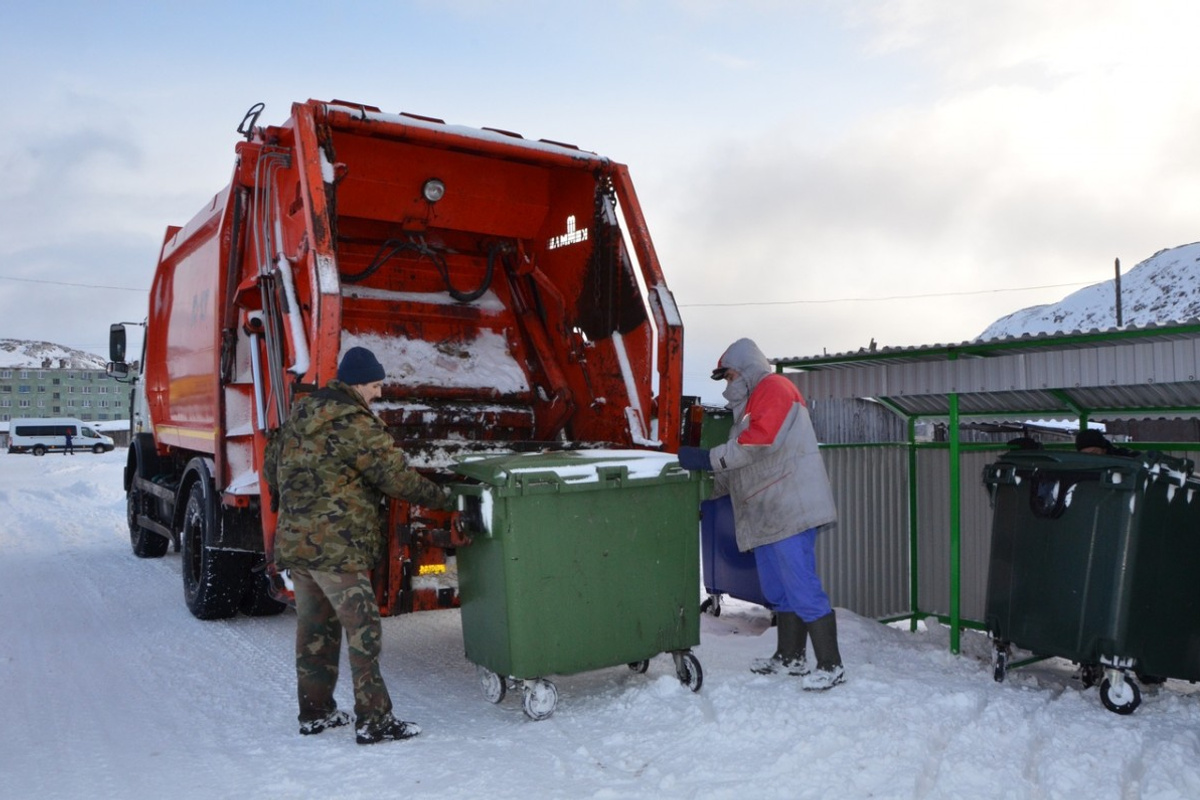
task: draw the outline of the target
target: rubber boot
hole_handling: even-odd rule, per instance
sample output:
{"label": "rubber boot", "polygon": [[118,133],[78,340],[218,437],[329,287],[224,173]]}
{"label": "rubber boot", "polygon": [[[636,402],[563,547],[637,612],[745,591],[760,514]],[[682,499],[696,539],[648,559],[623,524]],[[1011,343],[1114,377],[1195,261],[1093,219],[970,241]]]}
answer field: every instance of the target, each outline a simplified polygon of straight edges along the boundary
{"label": "rubber boot", "polygon": [[792,676],[803,676],[809,673],[806,656],[808,633],[808,625],[794,612],[778,612],[776,616],[777,634],[777,648],[775,654],[769,658],[759,658],[752,662],[751,671],[760,674],[772,674],[783,672]]}
{"label": "rubber boot", "polygon": [[816,666],[803,680],[803,690],[825,690],[844,682],[844,672],[837,641],[836,614],[832,612],[806,625],[812,640]]}

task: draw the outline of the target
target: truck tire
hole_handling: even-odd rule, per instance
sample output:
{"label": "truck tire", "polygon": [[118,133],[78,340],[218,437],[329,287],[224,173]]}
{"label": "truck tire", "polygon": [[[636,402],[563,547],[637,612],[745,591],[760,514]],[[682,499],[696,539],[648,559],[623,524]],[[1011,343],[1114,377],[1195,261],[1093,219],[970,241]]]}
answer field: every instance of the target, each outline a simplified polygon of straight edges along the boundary
{"label": "truck tire", "polygon": [[146,496],[144,492],[132,487],[127,492],[127,518],[133,554],[139,558],[160,558],[164,556],[170,543],[169,539],[140,526],[137,522],[138,515],[148,513],[146,506]]}
{"label": "truck tire", "polygon": [[229,618],[236,614],[246,589],[254,554],[220,549],[210,546],[217,538],[217,513],[205,480],[202,476],[191,484],[182,522],[182,567],[185,601],[192,614],[199,619],[205,620]]}
{"label": "truck tire", "polygon": [[153,436],[138,433],[130,443],[124,479],[127,496],[127,519],[132,551],[137,558],[159,558],[165,555],[172,540],[137,524],[137,519],[140,514],[156,521],[162,519],[158,512],[159,501],[147,492],[136,487],[137,478],[151,479],[159,473],[160,467],[155,451]]}

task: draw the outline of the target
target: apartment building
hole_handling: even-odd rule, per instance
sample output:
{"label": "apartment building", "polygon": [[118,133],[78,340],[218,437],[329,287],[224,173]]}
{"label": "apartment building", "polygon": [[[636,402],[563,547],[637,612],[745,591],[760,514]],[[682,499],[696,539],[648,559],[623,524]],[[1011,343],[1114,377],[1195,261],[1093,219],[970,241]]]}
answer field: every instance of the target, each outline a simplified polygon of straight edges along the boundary
{"label": "apartment building", "polygon": [[127,419],[129,411],[129,387],[109,377],[102,368],[82,368],[68,364],[65,359],[44,359],[41,367],[23,366],[0,366],[0,422],[6,422],[14,418],[62,416],[74,417],[84,421],[102,421]]}

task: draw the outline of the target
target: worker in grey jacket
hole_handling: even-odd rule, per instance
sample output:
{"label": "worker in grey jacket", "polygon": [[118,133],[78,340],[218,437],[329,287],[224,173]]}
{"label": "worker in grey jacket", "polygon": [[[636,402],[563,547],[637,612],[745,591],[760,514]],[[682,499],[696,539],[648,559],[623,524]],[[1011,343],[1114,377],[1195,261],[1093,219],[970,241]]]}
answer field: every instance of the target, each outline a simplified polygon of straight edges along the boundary
{"label": "worker in grey jacket", "polygon": [[[732,500],[737,545],[742,552],[753,550],[763,593],[776,612],[779,644],[773,657],[756,660],[750,669],[761,674],[782,672],[803,678],[803,689],[825,690],[845,681],[837,640],[836,617],[816,571],[815,544],[818,531],[836,522],[837,514],[832,492],[804,398],[792,382],[773,372],[767,359],[752,340],[744,338],[733,343],[720,358],[712,379],[728,381],[724,393],[735,419],[727,441],[710,449],[682,447],[678,462],[688,470],[711,470],[714,474],[716,495],[728,493]],[[816,661],[815,670],[810,668],[806,659],[807,641],[811,636]]]}

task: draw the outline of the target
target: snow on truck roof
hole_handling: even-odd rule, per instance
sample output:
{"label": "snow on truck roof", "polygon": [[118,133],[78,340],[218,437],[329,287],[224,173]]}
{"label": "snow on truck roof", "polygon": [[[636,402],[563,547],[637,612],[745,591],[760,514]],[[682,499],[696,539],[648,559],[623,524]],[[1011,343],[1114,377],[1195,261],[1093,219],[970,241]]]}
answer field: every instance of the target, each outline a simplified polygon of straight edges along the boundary
{"label": "snow on truck roof", "polygon": [[487,128],[476,128],[462,125],[448,124],[439,119],[402,112],[390,113],[370,109],[360,106],[332,102],[323,104],[326,109],[354,115],[362,119],[447,133],[463,137],[508,145],[572,158],[582,161],[595,161],[608,162],[608,159],[593,152],[583,150],[574,145],[542,139],[538,140],[527,139],[516,133]]}

